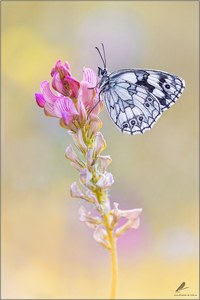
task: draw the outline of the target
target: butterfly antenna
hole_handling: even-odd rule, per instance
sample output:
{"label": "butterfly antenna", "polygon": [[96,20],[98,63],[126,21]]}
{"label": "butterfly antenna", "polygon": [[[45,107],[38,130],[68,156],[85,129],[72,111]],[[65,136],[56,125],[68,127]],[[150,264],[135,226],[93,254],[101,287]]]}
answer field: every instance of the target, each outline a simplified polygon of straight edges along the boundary
{"label": "butterfly antenna", "polygon": [[104,65],[105,69],[107,64],[106,63],[106,59],[105,48],[103,43],[101,43],[103,51],[104,59]]}
{"label": "butterfly antenna", "polygon": [[96,48],[100,56],[104,66],[105,69],[106,67],[105,61],[98,47],[95,47],[95,50]]}

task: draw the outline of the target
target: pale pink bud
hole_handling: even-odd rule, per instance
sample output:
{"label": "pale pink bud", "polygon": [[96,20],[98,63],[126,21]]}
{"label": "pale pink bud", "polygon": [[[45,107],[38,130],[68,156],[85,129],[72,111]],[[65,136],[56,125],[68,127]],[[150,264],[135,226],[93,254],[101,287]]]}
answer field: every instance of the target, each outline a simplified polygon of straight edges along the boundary
{"label": "pale pink bud", "polygon": [[89,83],[91,87],[95,87],[97,83],[97,78],[96,74],[92,69],[84,67],[83,70],[83,80]]}
{"label": "pale pink bud", "polygon": [[73,136],[72,137],[74,142],[78,149],[79,148],[82,152],[86,152],[87,151],[87,147],[84,142],[82,134],[81,129],[78,129],[76,133],[71,135]]}
{"label": "pale pink bud", "polygon": [[70,75],[72,74],[69,72],[71,72],[69,63],[67,62],[64,63],[64,66],[61,61],[62,60],[58,60],[55,65],[52,69],[51,72],[51,74],[52,78],[54,74],[58,72],[61,74],[61,77],[64,77]]}
{"label": "pale pink bud", "polygon": [[102,224],[102,221],[100,217],[97,217],[91,216],[91,212],[88,212],[84,206],[81,206],[79,209],[80,221],[84,222],[88,225],[87,226],[93,229],[95,229],[100,225],[98,224]]}
{"label": "pale pink bud", "polygon": [[65,157],[71,161],[72,164],[73,162],[73,165],[76,169],[80,171],[84,166],[84,165],[79,159],[77,155],[73,149],[72,145],[70,144],[66,149],[65,153]]}
{"label": "pale pink bud", "polygon": [[103,189],[106,189],[111,187],[111,186],[114,182],[113,175],[111,173],[107,172],[104,173],[106,174],[102,174],[102,175],[96,184],[98,186]]}
{"label": "pale pink bud", "polygon": [[93,149],[88,149],[87,154],[86,152],[86,157],[87,165],[90,166],[92,165],[93,161]]}
{"label": "pale pink bud", "polygon": [[95,95],[95,89],[93,89],[89,83],[85,81],[81,81],[80,86],[80,94],[79,94],[87,110],[88,111],[89,111],[93,108],[94,104],[93,99]]}
{"label": "pale pink bud", "polygon": [[75,182],[71,184],[70,191],[71,197],[76,198],[80,198],[85,199],[85,196],[82,192],[78,186],[76,182]]}
{"label": "pale pink bud", "polygon": [[98,157],[102,151],[106,148],[106,142],[101,132],[98,132],[95,137],[94,146],[94,148],[95,156]]}
{"label": "pale pink bud", "polygon": [[123,225],[116,229],[115,236],[118,237],[129,229],[134,228],[132,229],[136,229],[138,228],[140,223],[140,219],[139,217],[142,211],[142,209],[141,208],[137,209],[125,210],[119,210],[118,207],[119,204],[115,202],[114,203],[114,208],[112,212],[113,214],[113,222],[116,223],[111,225],[117,225],[117,224],[122,217],[126,219],[127,220]]}
{"label": "pale pink bud", "polygon": [[79,122],[82,124],[83,124],[85,123],[87,119],[87,115],[85,107],[81,99],[78,99],[77,105],[78,105],[79,118]]}
{"label": "pale pink bud", "polygon": [[88,116],[90,117],[89,128],[88,135],[89,137],[93,137],[101,128],[102,126],[102,122],[99,117],[95,115],[92,113]]}
{"label": "pale pink bud", "polygon": [[91,183],[92,175],[87,168],[85,168],[81,170],[80,173],[80,179],[82,183],[88,187],[92,187],[94,185]]}
{"label": "pale pink bud", "polygon": [[109,249],[111,249],[111,246],[109,240],[108,241],[108,236],[106,230],[101,226],[97,226],[95,230],[93,236],[95,240],[106,248]]}
{"label": "pale pink bud", "polygon": [[86,187],[85,188],[85,195],[87,200],[91,202],[95,203],[96,207],[100,206],[99,205],[98,201],[95,195],[91,190]]}
{"label": "pale pink bud", "polygon": [[100,164],[100,168],[103,174],[105,172],[107,168],[110,164],[112,162],[112,158],[108,155],[106,156],[99,156],[99,159],[98,157]]}
{"label": "pale pink bud", "polygon": [[80,82],[71,76],[70,71],[70,67],[68,63],[62,64],[61,60],[58,60],[56,64],[53,68],[51,72],[52,77],[53,77],[52,81],[52,85],[55,90],[64,95],[73,98],[77,98],[80,86]]}
{"label": "pale pink bud", "polygon": [[73,184],[72,182],[70,189],[70,193],[71,197],[76,198],[80,198],[84,200],[94,204],[98,207],[98,201],[94,193],[91,191],[86,187],[85,186],[85,190],[83,193],[75,181]]}

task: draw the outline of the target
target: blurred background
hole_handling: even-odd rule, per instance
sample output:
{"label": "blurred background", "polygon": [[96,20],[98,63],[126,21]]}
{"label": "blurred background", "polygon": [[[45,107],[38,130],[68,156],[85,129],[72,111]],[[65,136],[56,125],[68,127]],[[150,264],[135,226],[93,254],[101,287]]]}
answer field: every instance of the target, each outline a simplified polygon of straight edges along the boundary
{"label": "blurred background", "polygon": [[58,59],[69,62],[74,76],[81,81],[83,66],[97,70],[97,66],[103,66],[94,47],[104,43],[106,50],[108,71],[114,71],[124,68],[147,68],[163,70],[180,76],[186,80],[186,88],[181,98],[170,110],[165,112],[153,129],[143,135],[130,136],[119,132],[105,110],[100,115],[103,121],[102,131],[108,146],[104,154],[110,154],[113,160],[109,170],[113,174],[115,181],[110,194],[112,201],[120,202],[120,209],[143,208],[140,229],[130,231],[119,239],[118,246],[119,266],[118,299],[176,299],[175,291],[183,281],[189,289],[181,292],[189,294],[189,299],[198,298],[198,118],[198,85],[199,81],[198,40],[198,2],[192,1],[101,1],[63,1],[3,1],[2,9],[2,221],[2,299],[108,299],[110,289],[110,254],[93,240],[92,230],[79,221],[78,210],[82,202],[71,198],[69,194],[70,184],[77,179],[77,174],[64,157],[65,148],[72,142],[65,129],[60,128],[57,119],[45,117],[43,111],[35,104],[34,93],[39,92],[41,80],[50,80],[50,70]]}

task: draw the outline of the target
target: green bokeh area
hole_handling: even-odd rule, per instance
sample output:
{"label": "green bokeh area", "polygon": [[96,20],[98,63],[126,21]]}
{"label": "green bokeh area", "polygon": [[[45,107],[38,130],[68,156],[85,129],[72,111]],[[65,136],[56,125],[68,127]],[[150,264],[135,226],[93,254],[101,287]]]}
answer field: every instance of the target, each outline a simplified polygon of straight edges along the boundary
{"label": "green bokeh area", "polygon": [[199,30],[198,2],[192,1],[61,1],[3,1],[1,5],[2,9],[2,220],[2,299],[105,299],[109,296],[110,282],[110,260],[109,253],[95,242],[92,236],[92,230],[79,221],[78,210],[82,202],[71,198],[69,192],[70,184],[78,178],[78,174],[64,157],[65,148],[71,143],[71,138],[64,129],[59,127],[58,120],[45,116],[42,110],[35,104],[34,93],[39,91],[42,80],[50,80],[50,71],[57,60],[69,61],[74,76],[81,81],[83,67],[90,67],[96,71],[98,66],[102,67],[102,63],[94,47],[105,43],[108,70],[112,72],[124,68],[142,68],[163,70],[184,78],[186,85],[184,93],[174,106],[164,113],[152,130],[142,135],[131,136],[121,133],[114,125],[105,108],[100,115],[103,122],[102,132],[107,142],[105,153],[111,155],[113,161],[109,169],[115,180],[110,195],[112,201],[120,202],[120,209],[143,208],[140,229],[127,232],[118,242],[119,268],[118,297],[122,299],[176,299],[175,291],[182,282],[186,282],[191,299],[198,298],[198,150],[199,96],[198,92],[199,78],[198,42]]}

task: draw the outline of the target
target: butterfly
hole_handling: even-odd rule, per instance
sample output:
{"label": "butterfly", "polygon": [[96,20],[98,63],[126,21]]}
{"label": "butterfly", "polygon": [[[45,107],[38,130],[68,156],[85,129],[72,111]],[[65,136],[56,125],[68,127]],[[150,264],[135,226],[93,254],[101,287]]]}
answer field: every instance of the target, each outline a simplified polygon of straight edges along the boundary
{"label": "butterfly", "polygon": [[102,43],[103,56],[100,51],[99,48],[95,47],[99,54],[103,63],[103,69],[98,66],[98,74],[99,80],[98,84],[99,90],[99,102],[102,96],[102,98],[106,106],[111,118],[119,129],[124,133],[131,134],[140,134],[152,128],[164,111],[171,107],[176,102],[183,92],[185,85],[184,80],[177,76],[169,73],[157,70],[135,69],[123,69],[115,72],[109,73],[106,67],[106,58],[104,46]]}

